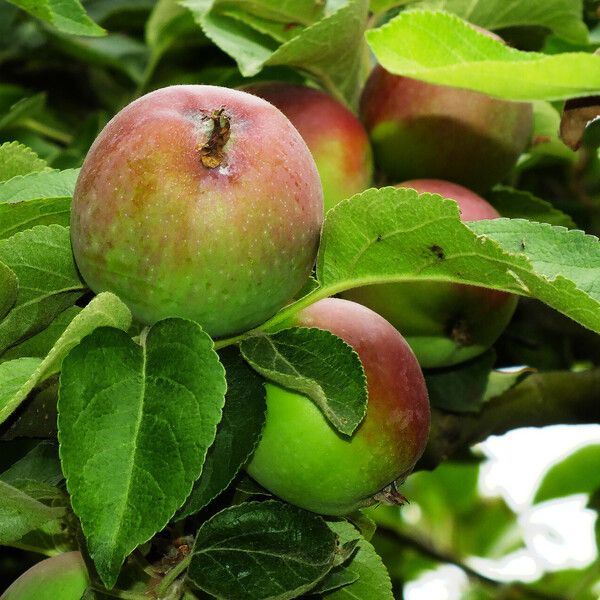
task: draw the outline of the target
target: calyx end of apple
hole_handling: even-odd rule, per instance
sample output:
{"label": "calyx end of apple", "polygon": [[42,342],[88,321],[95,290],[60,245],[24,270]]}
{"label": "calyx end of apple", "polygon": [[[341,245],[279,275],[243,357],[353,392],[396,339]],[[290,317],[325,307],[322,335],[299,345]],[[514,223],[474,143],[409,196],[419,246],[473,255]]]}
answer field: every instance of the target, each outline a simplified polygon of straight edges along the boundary
{"label": "calyx end of apple", "polygon": [[230,137],[230,118],[225,112],[224,106],[214,110],[207,116],[202,118],[212,120],[212,129],[207,140],[203,145],[199,146],[200,159],[203,166],[209,169],[213,169],[222,165],[225,157],[224,152],[224,148]]}

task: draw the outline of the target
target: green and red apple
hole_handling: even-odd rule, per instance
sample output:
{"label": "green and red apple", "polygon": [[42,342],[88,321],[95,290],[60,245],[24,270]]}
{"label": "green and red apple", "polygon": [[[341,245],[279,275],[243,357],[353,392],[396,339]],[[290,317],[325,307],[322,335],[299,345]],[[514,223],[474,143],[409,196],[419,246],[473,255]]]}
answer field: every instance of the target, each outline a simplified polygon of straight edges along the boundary
{"label": "green and red apple", "polygon": [[251,85],[244,90],[262,97],[282,111],[297,129],[309,148],[317,166],[323,187],[325,212],[342,200],[367,189],[371,184],[373,172],[373,164],[372,153],[367,133],[359,120],[349,109],[329,95],[319,90],[304,86],[278,82]]}
{"label": "green and red apple", "polygon": [[[402,333],[414,351],[422,367],[431,368],[450,366],[476,357],[492,346],[508,324],[516,308],[518,298],[505,292],[469,285],[445,282],[412,281],[369,285],[345,291],[341,296],[365,305],[383,316]],[[463,222],[497,218],[501,215],[483,198],[462,186],[441,180],[425,179],[404,182],[398,186],[416,189],[419,193],[435,193],[458,202]]]}
{"label": "green and red apple", "polygon": [[338,298],[327,298],[300,311],[295,317],[295,325],[325,329],[342,338],[358,353],[366,374],[368,393],[367,415],[352,436],[345,436],[336,431],[313,402],[306,396],[273,383],[266,383],[267,416],[262,438],[247,469],[248,473],[265,488],[287,501],[314,512],[331,515],[343,515],[382,499],[390,487],[407,476],[424,450],[428,438],[430,412],[427,392],[422,372],[412,351],[399,332],[382,317],[364,306]]}
{"label": "green and red apple", "polygon": [[89,576],[81,554],[77,550],[48,558],[37,563],[16,579],[2,595],[0,600],[80,600],[90,583]]}
{"label": "green and red apple", "polygon": [[265,321],[290,300],[306,282],[316,257],[323,217],[322,189],[315,163],[302,137],[279,110],[261,98],[241,91],[211,86],[185,85],[163,88],[143,96],[120,111],[101,132],[88,153],[77,182],[72,205],[71,232],[74,255],[83,278],[94,292],[113,291],[126,302],[137,319],[147,324],[171,316],[195,319],[211,336],[223,336],[247,330]]}
{"label": "green and red apple", "polygon": [[506,176],[529,144],[533,123],[532,104],[513,102],[494,98],[478,92],[433,84],[391,74],[378,64],[373,70],[362,93],[360,104],[360,114],[371,139],[376,163],[391,183],[416,178],[434,178],[452,181],[476,190],[486,190]]}

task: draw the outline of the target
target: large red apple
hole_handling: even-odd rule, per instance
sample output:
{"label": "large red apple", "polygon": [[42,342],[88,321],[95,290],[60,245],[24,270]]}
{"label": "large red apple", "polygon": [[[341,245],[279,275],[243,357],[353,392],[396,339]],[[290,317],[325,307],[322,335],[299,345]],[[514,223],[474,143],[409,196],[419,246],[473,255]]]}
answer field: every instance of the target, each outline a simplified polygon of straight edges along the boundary
{"label": "large red apple", "polygon": [[350,110],[329,95],[319,90],[304,86],[278,82],[257,84],[244,89],[263,98],[277,107],[287,116],[306,142],[314,158],[323,186],[325,211],[329,210],[340,201],[366,189],[371,185],[373,166],[372,154],[367,134],[362,124]]}
{"label": "large red apple", "polygon": [[[364,304],[383,316],[399,330],[409,343],[423,367],[445,367],[468,360],[484,352],[494,343],[506,327],[516,309],[517,299],[513,295],[490,289],[454,283],[415,281],[372,285],[348,290],[341,295],[346,298]],[[459,205],[462,221],[499,218],[499,214],[487,201],[473,192],[459,185],[439,180],[424,179],[403,182],[400,186],[416,189],[419,193],[430,192],[455,200]]]}
{"label": "large red apple", "polygon": [[529,143],[532,129],[532,104],[500,100],[477,92],[433,84],[391,74],[380,66],[375,66],[361,96],[360,112],[372,142],[376,164],[391,181],[428,177],[453,181],[478,190],[485,190],[501,180],[514,165]]}
{"label": "large red apple", "polygon": [[322,514],[343,515],[374,502],[378,493],[409,473],[424,450],[427,441],[430,418],[429,402],[423,376],[415,357],[405,340],[386,320],[369,309],[353,302],[332,298],[319,301],[297,314],[296,325],[329,330],[346,341],[358,353],[366,373],[368,388],[368,407],[366,416],[351,438],[336,432],[317,407],[308,397],[272,383],[266,384],[267,410],[266,424],[261,440],[247,469],[251,476],[272,493],[296,505]]}
{"label": "large red apple", "polygon": [[212,86],[189,85],[164,88],[141,97],[118,113],[100,134],[87,155],[76,186],[72,207],[71,232],[75,259],[85,281],[96,293],[108,289],[123,298],[139,321],[150,323],[171,316],[193,319],[214,337],[244,331],[268,319],[304,285],[315,259],[323,216],[322,190],[316,167],[306,144],[291,123],[279,110],[259,97],[240,91]]}

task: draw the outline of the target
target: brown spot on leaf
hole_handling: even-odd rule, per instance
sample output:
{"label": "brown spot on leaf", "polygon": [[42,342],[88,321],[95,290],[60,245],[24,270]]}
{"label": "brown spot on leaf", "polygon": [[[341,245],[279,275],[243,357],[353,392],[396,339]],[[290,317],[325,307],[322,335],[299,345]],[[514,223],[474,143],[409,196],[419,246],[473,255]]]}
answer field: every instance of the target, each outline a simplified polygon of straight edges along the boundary
{"label": "brown spot on leaf", "polygon": [[435,254],[438,259],[441,260],[445,259],[445,254],[443,248],[438,245],[433,244],[435,245],[430,246],[429,249],[433,254]]}
{"label": "brown spot on leaf", "polygon": [[224,148],[228,141],[230,136],[230,118],[224,111],[224,107],[212,112],[206,119],[211,119],[213,126],[208,141],[199,147],[201,161],[204,167],[211,169],[218,167],[224,162]]}

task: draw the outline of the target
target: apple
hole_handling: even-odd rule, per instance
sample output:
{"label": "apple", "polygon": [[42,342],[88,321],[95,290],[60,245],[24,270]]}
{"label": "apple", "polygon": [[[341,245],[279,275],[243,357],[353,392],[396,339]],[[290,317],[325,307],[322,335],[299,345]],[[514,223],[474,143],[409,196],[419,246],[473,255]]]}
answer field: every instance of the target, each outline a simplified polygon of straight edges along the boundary
{"label": "apple", "polygon": [[93,292],[111,291],[123,298],[139,321],[149,324],[170,316],[194,319],[212,336],[224,336],[247,330],[265,321],[293,297],[306,281],[315,259],[323,217],[322,187],[310,151],[292,124],[277,108],[260,98],[241,91],[213,86],[183,85],[160,89],[141,97],[120,111],[97,137],[85,160],[74,191],[71,220],[71,233],[74,255],[82,276]]}
{"label": "apple", "polygon": [[9,586],[2,595],[0,600],[80,600],[90,582],[87,570],[80,552],[74,551],[54,556],[37,563],[25,572]]}
{"label": "apple", "polygon": [[266,99],[285,114],[300,133],[310,150],[317,166],[323,187],[325,212],[342,200],[367,189],[371,184],[373,169],[372,152],[367,134],[362,124],[352,112],[338,101],[322,91],[304,86],[280,82],[256,84],[243,89]]}
{"label": "apple", "polygon": [[[383,316],[402,333],[415,353],[422,367],[429,368],[450,366],[473,358],[490,348],[509,323],[517,304],[517,297],[504,292],[463,284],[440,282],[414,281],[370,285],[345,291],[341,296],[365,305]],[[416,189],[420,193],[428,192],[435,193],[454,200],[458,203],[463,221],[499,218],[500,214],[484,199],[470,190],[451,182],[428,179],[405,181],[398,186]]]}
{"label": "apple", "polygon": [[510,170],[529,143],[533,124],[532,104],[500,100],[477,92],[433,84],[391,74],[378,64],[373,70],[367,81],[360,100],[360,113],[372,142],[376,163],[390,181],[396,182],[408,179],[428,177],[453,181],[477,190],[485,190],[501,180]]}
{"label": "apple", "polygon": [[366,374],[369,400],[366,416],[352,436],[348,437],[337,432],[314,403],[306,396],[273,383],[266,383],[267,415],[263,435],[247,468],[248,473],[261,485],[284,500],[320,514],[343,515],[382,499],[389,492],[394,497],[394,482],[405,479],[423,452],[427,441],[430,419],[428,396],[422,372],[412,351],[401,335],[382,317],[366,307],[339,298],[327,298],[299,312],[295,319],[296,326],[315,327],[328,330],[345,340],[359,355]]}

